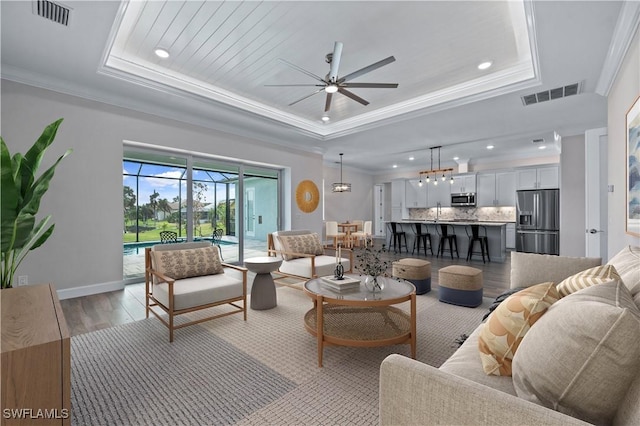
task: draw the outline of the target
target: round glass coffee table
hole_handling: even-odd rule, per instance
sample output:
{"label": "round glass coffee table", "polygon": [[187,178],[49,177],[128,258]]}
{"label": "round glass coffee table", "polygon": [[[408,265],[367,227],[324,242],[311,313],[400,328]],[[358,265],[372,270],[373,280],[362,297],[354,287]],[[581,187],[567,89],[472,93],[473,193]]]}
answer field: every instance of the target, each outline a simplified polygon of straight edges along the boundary
{"label": "round glass coffee table", "polygon": [[[412,359],[416,357],[416,291],[413,283],[387,278],[378,278],[384,280],[384,289],[380,292],[373,293],[367,290],[361,281],[359,288],[342,291],[332,290],[325,285],[322,278],[308,280],[304,285],[304,292],[313,299],[314,307],[305,314],[305,327],[310,334],[317,337],[318,355],[318,366],[322,367],[323,352],[324,346],[331,345],[366,347],[386,346],[405,343],[410,345]],[[394,306],[410,300],[410,312]],[[352,274],[351,278],[365,279]]]}

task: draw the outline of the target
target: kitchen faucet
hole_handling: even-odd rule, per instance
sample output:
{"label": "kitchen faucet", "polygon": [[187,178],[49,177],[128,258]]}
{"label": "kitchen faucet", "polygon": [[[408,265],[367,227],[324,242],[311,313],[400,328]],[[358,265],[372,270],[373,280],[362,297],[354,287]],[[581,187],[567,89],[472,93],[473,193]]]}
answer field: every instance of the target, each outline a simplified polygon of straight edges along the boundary
{"label": "kitchen faucet", "polygon": [[439,217],[441,213],[441,204],[442,203],[438,202],[436,208],[436,222],[440,221],[439,220]]}

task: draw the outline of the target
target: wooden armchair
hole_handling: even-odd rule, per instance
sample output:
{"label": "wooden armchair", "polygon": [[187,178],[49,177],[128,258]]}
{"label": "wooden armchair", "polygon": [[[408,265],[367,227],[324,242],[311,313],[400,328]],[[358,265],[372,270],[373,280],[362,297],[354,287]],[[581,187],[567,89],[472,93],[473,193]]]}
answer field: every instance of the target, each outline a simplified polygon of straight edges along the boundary
{"label": "wooden armchair", "polygon": [[[145,283],[146,317],[152,312],[169,330],[169,341],[173,342],[174,330],[205,321],[237,313],[243,313],[245,322],[247,318],[246,310],[247,268],[221,262],[219,248],[207,242],[187,242],[189,243],[161,244],[145,249]],[[175,324],[175,316],[222,305],[229,305],[231,309],[215,310],[213,315],[196,320]],[[161,316],[163,312],[168,315],[168,320]],[[237,302],[242,302],[241,307]]]}
{"label": "wooden armchair", "polygon": [[[298,278],[306,280],[322,276],[334,275],[336,263],[336,250],[323,247],[319,235],[308,230],[296,230],[292,231],[278,231],[268,235],[268,256],[279,256],[283,258],[282,264],[276,273],[286,277]],[[353,254],[352,250],[341,248],[341,262],[346,272],[352,272],[353,260]],[[285,283],[278,282],[276,276],[276,283],[286,285]]]}

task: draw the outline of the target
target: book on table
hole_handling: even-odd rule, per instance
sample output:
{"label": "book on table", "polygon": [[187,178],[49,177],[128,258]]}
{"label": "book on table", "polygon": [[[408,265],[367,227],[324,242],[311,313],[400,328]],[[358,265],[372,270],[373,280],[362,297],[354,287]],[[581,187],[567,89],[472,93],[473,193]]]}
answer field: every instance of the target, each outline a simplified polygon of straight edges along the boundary
{"label": "book on table", "polygon": [[352,290],[358,288],[360,284],[360,280],[356,278],[348,277],[343,277],[343,279],[338,279],[333,276],[326,276],[322,278],[324,286],[325,285],[329,288],[335,290],[341,291],[346,290]]}

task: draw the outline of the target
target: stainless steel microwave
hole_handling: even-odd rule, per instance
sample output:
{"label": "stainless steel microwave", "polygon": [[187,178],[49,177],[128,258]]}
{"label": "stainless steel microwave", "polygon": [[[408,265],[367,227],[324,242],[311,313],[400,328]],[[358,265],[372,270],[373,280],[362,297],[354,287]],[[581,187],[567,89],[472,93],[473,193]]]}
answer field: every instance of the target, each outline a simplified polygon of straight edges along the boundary
{"label": "stainless steel microwave", "polygon": [[476,193],[451,193],[451,207],[462,206],[476,206]]}

